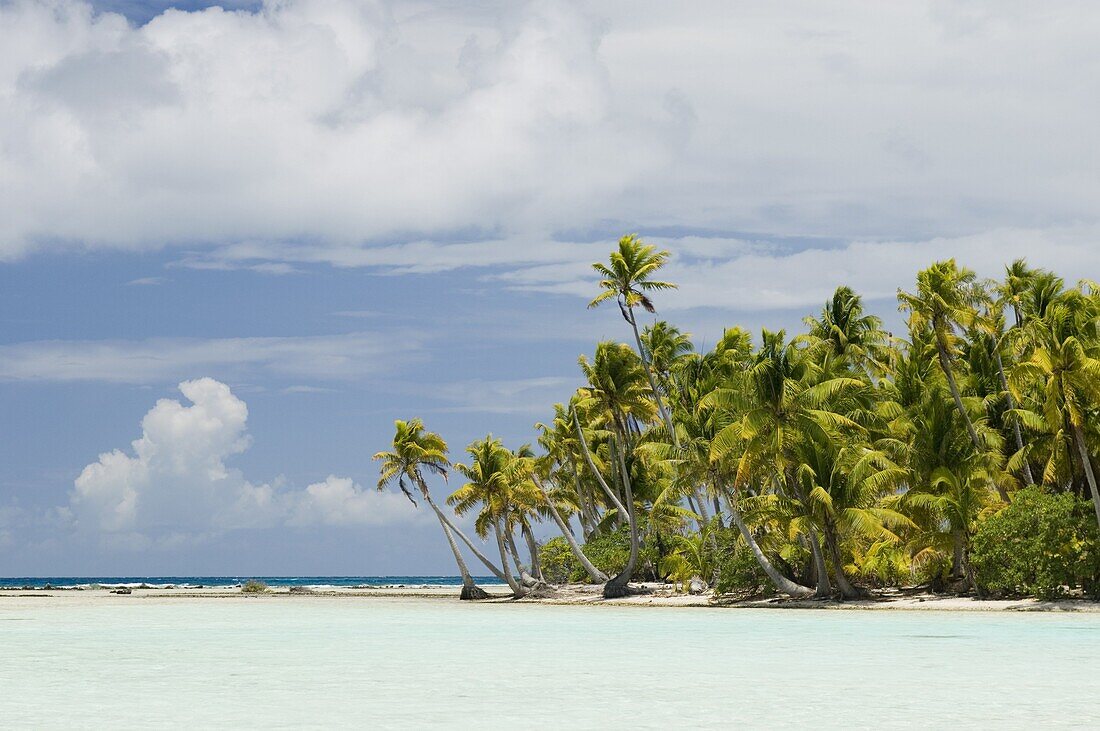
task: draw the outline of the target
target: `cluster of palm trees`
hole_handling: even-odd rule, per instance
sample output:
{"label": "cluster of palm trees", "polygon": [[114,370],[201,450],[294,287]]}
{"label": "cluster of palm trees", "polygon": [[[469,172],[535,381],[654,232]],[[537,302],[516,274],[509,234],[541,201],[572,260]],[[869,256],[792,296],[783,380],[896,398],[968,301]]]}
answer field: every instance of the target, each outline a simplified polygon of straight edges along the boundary
{"label": "cluster of palm trees", "polygon": [[[669,254],[627,235],[605,263],[596,263],[600,292],[589,307],[614,301],[631,331],[633,346],[605,340],[579,362],[585,383],[539,429],[538,453],[527,446],[512,451],[491,436],[468,445],[465,462],[449,464],[445,442],[417,420],[398,422],[392,450],[374,455],[382,464],[380,489],[394,482],[415,502],[414,487],[436,513],[463,577],[463,598],[483,598],[461,554],[460,542],[518,597],[546,586],[533,525],[552,520],[586,577],[610,597],[623,596],[640,572],[662,579],[662,565],[709,584],[716,532],[730,531],[778,591],[793,596],[859,596],[867,586],[926,579],[967,591],[977,588],[970,560],[971,539],[980,520],[1009,504],[1015,491],[1033,485],[1091,500],[1100,524],[1097,459],[1100,454],[1100,287],[1086,280],[1070,287],[1057,275],[1014,261],[1001,282],[983,281],[951,259],[918,272],[914,290],[898,292],[899,308],[908,315],[906,337],[889,335],[852,290],[842,286],[796,338],[764,329],[757,343],[741,328],[730,328],[708,352],[697,352],[689,336],[662,320],[639,328],[638,311],[655,312],[652,295],[676,286],[655,278]],[[465,481],[447,500],[458,515],[475,513],[474,532],[495,544],[497,557],[489,559],[431,499],[424,473],[443,475],[453,468]],[[624,565],[613,572],[598,567],[585,550],[593,540],[613,532],[626,535],[630,547]],[[642,547],[657,542],[677,560],[641,568]]]}

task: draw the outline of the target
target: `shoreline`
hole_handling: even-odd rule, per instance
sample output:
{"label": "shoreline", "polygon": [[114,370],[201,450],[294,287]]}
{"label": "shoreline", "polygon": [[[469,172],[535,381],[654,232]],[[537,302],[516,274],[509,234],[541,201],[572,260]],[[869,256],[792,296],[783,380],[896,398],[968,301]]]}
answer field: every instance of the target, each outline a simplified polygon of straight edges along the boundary
{"label": "shoreline", "polygon": [[[1032,598],[1010,599],[981,599],[920,593],[882,592],[863,599],[843,601],[835,600],[772,598],[739,599],[713,596],[708,593],[696,595],[680,593],[671,584],[641,584],[646,592],[616,599],[603,599],[598,585],[561,585],[552,596],[514,600],[503,587],[487,586],[492,598],[463,605],[490,604],[567,606],[801,610],[836,611],[923,611],[1100,613],[1100,601],[1081,599],[1042,601]],[[46,601],[48,605],[108,602],[113,605],[150,600],[222,600],[265,601],[296,600],[364,600],[377,599],[434,601],[457,600],[458,587],[446,585],[300,588],[274,587],[262,593],[244,593],[237,587],[173,588],[132,588],[128,594],[105,588],[89,589],[0,589],[0,608]]]}

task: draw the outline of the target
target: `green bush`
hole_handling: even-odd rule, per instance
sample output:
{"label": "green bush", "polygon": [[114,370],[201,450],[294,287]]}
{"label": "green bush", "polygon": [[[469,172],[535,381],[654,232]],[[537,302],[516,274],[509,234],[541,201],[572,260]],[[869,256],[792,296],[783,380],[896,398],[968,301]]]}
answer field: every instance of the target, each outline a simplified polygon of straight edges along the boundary
{"label": "green bush", "polygon": [[1065,596],[1068,590],[1080,588],[1094,597],[1100,588],[1100,540],[1092,505],[1068,493],[1052,494],[1039,488],[1026,488],[1015,493],[1012,503],[998,513],[980,522],[972,540],[971,559],[979,585],[992,593],[1011,596],[1030,595],[1049,600]]}
{"label": "green bush", "polygon": [[587,579],[587,576],[573,554],[571,548],[564,537],[559,536],[548,540],[539,547],[539,559],[545,577],[549,582],[557,584],[574,582],[582,580],[574,577],[579,573]]}
{"label": "green bush", "polygon": [[717,594],[738,593],[772,593],[774,588],[737,529],[720,529],[714,531],[717,548],[712,564],[716,567],[717,578],[714,589]]}
{"label": "green bush", "polygon": [[241,589],[242,593],[264,593],[268,591],[268,586],[263,582],[255,579],[251,579],[244,583]]}
{"label": "green bush", "polygon": [[[594,565],[609,576],[615,576],[624,569],[629,559],[630,543],[628,527],[623,527],[616,531],[595,537],[583,545],[583,551]],[[652,578],[652,568],[658,564],[658,554],[655,540],[643,540],[632,579],[638,581]],[[582,570],[574,572],[575,581],[586,581],[587,577]]]}

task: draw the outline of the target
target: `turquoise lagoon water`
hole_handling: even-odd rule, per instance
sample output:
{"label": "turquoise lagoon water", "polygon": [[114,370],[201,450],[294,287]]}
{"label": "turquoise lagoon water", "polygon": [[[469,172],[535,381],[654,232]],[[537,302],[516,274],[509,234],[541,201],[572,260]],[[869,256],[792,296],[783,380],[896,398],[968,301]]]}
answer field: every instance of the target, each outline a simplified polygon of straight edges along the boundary
{"label": "turquoise lagoon water", "polygon": [[0,598],[0,727],[163,727],[558,728],[1100,728],[1100,701],[1095,690],[1100,662],[1100,615],[893,611],[889,612],[589,607],[459,603],[455,600],[297,597],[182,598],[94,597],[76,592],[63,598]]}

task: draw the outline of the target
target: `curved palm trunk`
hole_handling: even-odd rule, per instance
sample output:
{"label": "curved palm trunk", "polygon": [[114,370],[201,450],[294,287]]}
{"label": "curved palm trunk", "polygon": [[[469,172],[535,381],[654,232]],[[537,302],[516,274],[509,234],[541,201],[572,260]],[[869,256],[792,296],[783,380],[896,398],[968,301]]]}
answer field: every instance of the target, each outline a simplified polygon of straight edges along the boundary
{"label": "curved palm trunk", "polygon": [[627,506],[627,514],[630,537],[630,550],[627,564],[621,573],[611,579],[604,585],[603,592],[604,598],[615,598],[629,595],[629,581],[636,567],[639,550],[639,540],[633,502],[632,487],[630,479],[621,450],[615,449],[617,460],[621,471]]}
{"label": "curved palm trunk", "polygon": [[787,578],[778,571],[762,551],[744,522],[733,498],[728,498],[731,520],[737,527],[743,538],[753,554],[758,564],[779,591],[795,598],[803,598],[812,596],[816,591],[796,583]]}
{"label": "curved palm trunk", "polygon": [[[945,345],[938,333],[936,337],[938,359],[939,363],[948,383],[949,389],[957,409],[964,422],[973,445],[976,450],[980,452],[982,448],[977,432],[966,411],[953,372]],[[989,479],[990,486],[994,488],[1001,500],[1007,503],[1012,502],[1004,488]]]}
{"label": "curved palm trunk", "polygon": [[816,590],[814,594],[818,597],[825,598],[832,595],[832,589],[819,538],[816,530],[807,517],[808,525],[808,539],[810,543],[816,581]]}
{"label": "curved palm trunk", "polygon": [[[998,370],[999,379],[1002,389],[1006,392],[1007,402],[1010,409],[1015,409],[1016,407],[1014,398],[1009,388],[1005,374],[1002,359],[999,351],[994,344],[994,349]],[[1013,432],[1018,451],[1024,450],[1024,443],[1020,426],[1017,420],[1013,418]],[[1023,467],[1023,474],[1027,485],[1034,485],[1035,483],[1029,462],[1025,459]]]}
{"label": "curved palm trunk", "polygon": [[451,526],[445,516],[435,504],[425,486],[421,486],[423,497],[436,514],[459,568],[463,584],[459,599],[479,600],[489,598],[489,594],[475,584],[464,559],[454,539]]}
{"label": "curved palm trunk", "polygon": [[590,470],[595,476],[602,489],[622,516],[628,512],[626,508],[606,483],[601,473],[597,470],[593,461],[577,415],[574,409],[573,414],[574,422],[585,461]]}
{"label": "curved palm trunk", "polygon": [[466,600],[478,600],[490,598],[489,594],[483,589],[476,585],[471,575],[451,532],[446,523],[441,520],[440,523],[458,565],[463,584],[459,599]]}
{"label": "curved palm trunk", "polygon": [[504,577],[513,593],[513,598],[521,598],[526,592],[520,584],[512,574],[508,564],[508,558],[506,553],[505,544],[498,524],[494,522],[493,527],[494,534],[502,563],[505,568]]}
{"label": "curved palm trunk", "polygon": [[844,598],[859,598],[863,594],[851,584],[845,574],[835,528],[831,520],[828,519],[825,532],[826,544],[832,560],[838,588]]}
{"label": "curved palm trunk", "polygon": [[512,558],[521,582],[526,587],[533,587],[540,582],[529,573],[526,566],[522,562],[514,538],[512,531],[508,530],[504,534],[506,545]]}
{"label": "curved palm trunk", "polygon": [[575,489],[577,493],[580,510],[579,515],[582,531],[587,541],[591,538],[599,521],[595,515],[587,489],[582,481],[574,455],[570,452],[569,458],[573,473]]}
{"label": "curved palm trunk", "polygon": [[1074,440],[1078,450],[1080,458],[1084,468],[1085,474],[1090,490],[1097,518],[1098,524],[1100,524],[1100,491],[1087,448],[1082,427],[1078,425],[1073,425],[1073,430]]}
{"label": "curved palm trunk", "polygon": [[429,496],[425,495],[426,500],[436,513],[439,518],[454,534],[458,536],[471,551],[492,574],[501,581],[505,581],[505,576],[503,572],[485,556],[457,525],[446,516],[435,504]]}
{"label": "curved palm trunk", "polygon": [[534,538],[531,528],[525,518],[521,524],[521,531],[524,537],[530,555],[531,563],[531,572],[536,579],[541,582],[545,581],[540,562],[538,545]]}
{"label": "curved palm trunk", "polygon": [[569,545],[574,556],[582,566],[593,582],[602,583],[608,580],[607,575],[597,569],[584,553],[551,500],[540,480],[536,476],[533,481],[541,493],[548,506],[552,516]]}
{"label": "curved palm trunk", "polygon": [[832,591],[821,545],[812,517],[809,503],[802,483],[795,478],[791,468],[784,470],[785,478],[797,496],[803,507],[803,513],[806,523],[806,538],[810,546],[812,563],[814,571],[816,586],[816,596],[824,598],[831,596]]}

